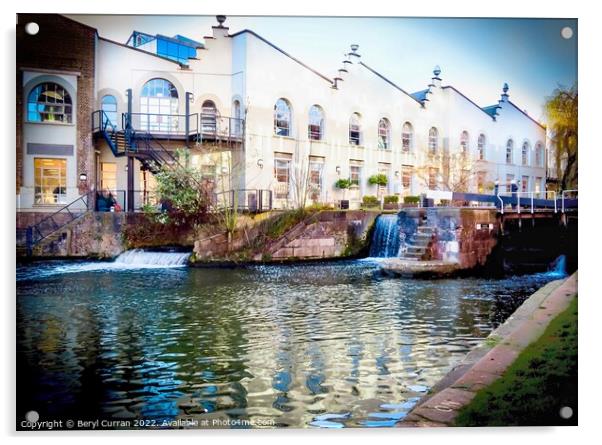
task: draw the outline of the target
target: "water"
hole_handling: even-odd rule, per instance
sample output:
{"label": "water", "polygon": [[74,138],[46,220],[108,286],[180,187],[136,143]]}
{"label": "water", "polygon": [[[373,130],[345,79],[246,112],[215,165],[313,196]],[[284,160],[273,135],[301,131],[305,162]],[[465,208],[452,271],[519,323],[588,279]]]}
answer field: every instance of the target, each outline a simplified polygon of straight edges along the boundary
{"label": "water", "polygon": [[398,222],[398,215],[382,215],[377,218],[370,248],[370,257],[397,257],[398,255],[400,244],[400,228]]}
{"label": "water", "polygon": [[172,267],[185,266],[191,253],[173,252],[167,252],[145,251],[141,249],[135,249],[124,252],[115,259],[116,265],[125,265],[138,268],[151,267]]}
{"label": "water", "polygon": [[368,260],[285,266],[256,266],[244,269],[134,268],[118,263],[47,262],[20,267],[17,271],[17,412],[21,415],[34,408],[43,418],[149,419],[156,422],[186,418],[214,421],[246,421],[257,427],[264,426],[334,428],[359,426],[390,427],[405,416],[417,400],[472,348],[477,345],[529,295],[550,280],[559,278],[558,272],[493,280],[473,278],[435,281],[385,278],[379,274],[377,264]]}

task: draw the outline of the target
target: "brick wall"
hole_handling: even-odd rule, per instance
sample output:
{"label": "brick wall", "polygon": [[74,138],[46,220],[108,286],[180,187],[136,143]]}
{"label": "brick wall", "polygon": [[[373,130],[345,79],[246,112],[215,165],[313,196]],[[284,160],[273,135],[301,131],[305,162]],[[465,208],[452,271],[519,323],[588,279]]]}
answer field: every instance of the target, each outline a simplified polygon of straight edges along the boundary
{"label": "brick wall", "polygon": [[[16,35],[17,46],[16,51],[16,191],[18,195],[23,182],[23,148],[22,143],[24,98],[23,93],[22,68],[33,68],[60,71],[79,71],[77,94],[77,174],[86,172],[88,179],[87,184],[81,184],[78,179],[81,194],[85,193],[86,189],[96,181],[95,174],[94,149],[91,131],[91,114],[93,110],[95,98],[94,89],[96,30],[57,14],[19,14]],[[40,28],[39,33],[33,36],[25,33],[25,25],[30,22],[36,22]]]}

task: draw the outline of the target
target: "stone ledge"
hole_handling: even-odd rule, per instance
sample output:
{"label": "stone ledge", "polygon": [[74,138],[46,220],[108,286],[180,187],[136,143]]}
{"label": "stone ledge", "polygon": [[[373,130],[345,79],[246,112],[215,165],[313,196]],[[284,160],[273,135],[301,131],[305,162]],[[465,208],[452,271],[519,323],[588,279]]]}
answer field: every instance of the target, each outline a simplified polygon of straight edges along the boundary
{"label": "stone ledge", "polygon": [[550,282],[529,297],[506,322],[492,332],[488,338],[495,338],[496,346],[490,346],[485,342],[470,352],[461,363],[457,365],[433,387],[433,393],[424,397],[396,427],[433,427],[451,426],[460,409],[469,403],[479,390],[489,385],[499,378],[525,348],[541,336],[553,318],[565,310],[577,293],[577,272],[567,279]]}

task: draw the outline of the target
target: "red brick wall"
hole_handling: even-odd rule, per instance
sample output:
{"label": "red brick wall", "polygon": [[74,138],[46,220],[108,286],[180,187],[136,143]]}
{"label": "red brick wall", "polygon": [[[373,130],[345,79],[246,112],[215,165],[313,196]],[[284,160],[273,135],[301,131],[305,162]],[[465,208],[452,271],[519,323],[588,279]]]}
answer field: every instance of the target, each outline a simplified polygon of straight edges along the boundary
{"label": "red brick wall", "polygon": [[[57,14],[18,14],[18,22],[16,32],[17,41],[16,56],[16,162],[16,194],[20,191],[23,181],[23,151],[22,140],[24,99],[23,95],[22,68],[34,68],[61,71],[79,71],[77,94],[77,174],[85,172],[88,178],[87,184],[81,184],[78,178],[76,179],[80,187],[80,193],[85,193],[87,187],[95,183],[94,152],[91,130],[91,115],[95,102],[94,87],[96,30]],[[36,22],[40,28],[39,33],[33,36],[25,33],[25,25],[30,22]]]}

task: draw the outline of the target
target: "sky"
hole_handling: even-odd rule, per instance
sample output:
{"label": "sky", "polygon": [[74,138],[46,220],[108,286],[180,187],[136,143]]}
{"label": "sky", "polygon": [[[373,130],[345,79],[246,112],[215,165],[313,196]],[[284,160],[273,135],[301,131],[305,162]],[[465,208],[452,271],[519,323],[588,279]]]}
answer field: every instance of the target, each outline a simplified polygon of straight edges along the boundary
{"label": "sky", "polygon": [[[510,85],[510,100],[537,120],[546,122],[542,106],[558,85],[570,86],[577,81],[577,19],[417,18],[387,17],[361,18],[353,17],[228,16],[225,24],[231,34],[246,28],[250,29],[323,74],[333,78],[351,44],[358,44],[364,62],[410,93],[427,88],[434,66],[440,65],[443,85],[453,85],[480,106],[494,105],[499,100],[504,81]],[[218,24],[213,16],[70,15],[71,18],[97,28],[101,36],[125,43],[133,30],[156,34],[174,35],[180,34],[202,42],[205,35],[211,35],[211,26]],[[564,38],[561,32],[566,26],[573,30],[571,39]]]}

